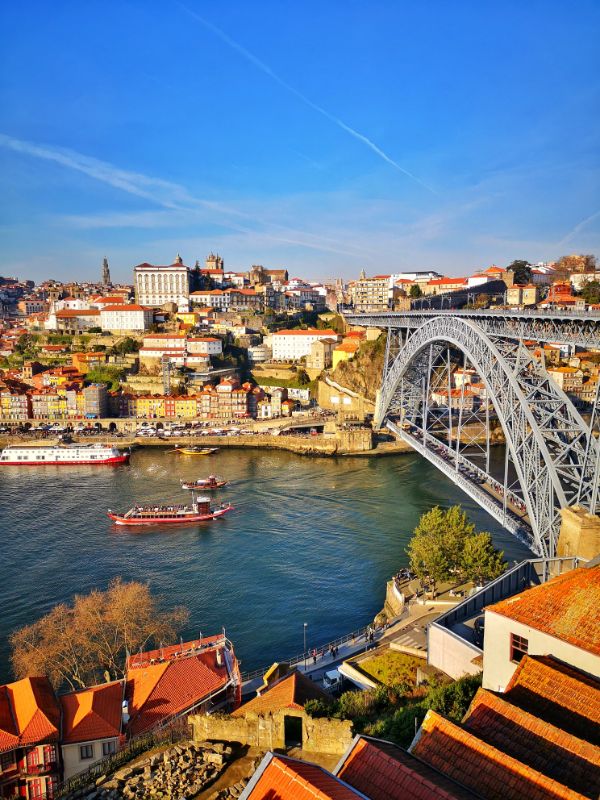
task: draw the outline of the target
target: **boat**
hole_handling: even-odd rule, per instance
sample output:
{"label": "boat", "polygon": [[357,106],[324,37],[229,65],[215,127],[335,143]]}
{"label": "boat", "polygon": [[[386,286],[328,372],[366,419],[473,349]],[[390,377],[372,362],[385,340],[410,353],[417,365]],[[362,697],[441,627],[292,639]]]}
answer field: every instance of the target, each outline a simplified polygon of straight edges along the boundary
{"label": "boat", "polygon": [[70,465],[117,465],[127,463],[130,456],[130,451],[121,451],[112,445],[92,444],[69,444],[64,443],[51,445],[37,445],[33,444],[21,445],[9,445],[0,452],[0,466],[42,466],[55,465],[59,466]]}
{"label": "boat", "polygon": [[188,490],[214,490],[225,487],[229,482],[219,476],[211,475],[207,478],[194,481],[181,481],[182,488]]}
{"label": "boat", "polygon": [[191,503],[187,505],[164,505],[160,504],[143,506],[137,505],[122,515],[108,508],[107,516],[118,525],[139,526],[194,523],[217,519],[234,509],[231,504],[222,504],[218,507],[210,506],[210,497],[196,497],[193,493]]}
{"label": "boat", "polygon": [[214,447],[210,448],[197,446],[193,446],[191,447],[178,447],[174,451],[185,455],[201,455],[199,456],[211,455],[217,452],[219,448]]}

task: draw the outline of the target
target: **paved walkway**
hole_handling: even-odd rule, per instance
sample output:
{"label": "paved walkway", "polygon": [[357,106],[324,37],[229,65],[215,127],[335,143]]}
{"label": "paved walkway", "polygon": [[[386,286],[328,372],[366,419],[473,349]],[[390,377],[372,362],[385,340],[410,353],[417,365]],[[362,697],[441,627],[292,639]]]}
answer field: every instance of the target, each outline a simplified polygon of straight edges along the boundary
{"label": "paved walkway", "polygon": [[[315,664],[312,657],[307,657],[306,664],[302,663],[297,665],[298,670],[302,672],[316,682],[321,683],[325,672],[336,668],[344,661],[351,657],[394,641],[421,650],[426,654],[426,625],[446,609],[437,609],[430,605],[410,604],[402,616],[398,618],[384,630],[376,630],[373,643],[366,642],[364,636],[339,645],[337,656],[333,658],[327,651],[322,657],[320,650]],[[243,684],[243,695],[253,694],[262,683],[262,678],[258,677]]]}

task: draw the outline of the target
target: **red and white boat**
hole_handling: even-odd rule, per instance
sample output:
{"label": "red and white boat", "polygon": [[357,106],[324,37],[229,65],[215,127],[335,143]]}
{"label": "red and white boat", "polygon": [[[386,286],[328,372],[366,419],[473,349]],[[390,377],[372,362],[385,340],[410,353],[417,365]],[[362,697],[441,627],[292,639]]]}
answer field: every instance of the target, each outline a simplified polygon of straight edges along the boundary
{"label": "red and white boat", "polygon": [[44,466],[55,465],[59,466],[90,465],[117,465],[127,463],[130,456],[129,451],[121,451],[117,448],[109,445],[93,444],[65,444],[45,445],[25,444],[23,445],[11,445],[3,449],[0,454],[0,466]]}
{"label": "red and white boat", "polygon": [[211,507],[209,498],[192,496],[192,501],[190,505],[158,505],[135,506],[124,514],[119,514],[109,509],[106,515],[118,525],[139,526],[195,523],[217,519],[234,509],[231,504],[223,504],[218,507]]}

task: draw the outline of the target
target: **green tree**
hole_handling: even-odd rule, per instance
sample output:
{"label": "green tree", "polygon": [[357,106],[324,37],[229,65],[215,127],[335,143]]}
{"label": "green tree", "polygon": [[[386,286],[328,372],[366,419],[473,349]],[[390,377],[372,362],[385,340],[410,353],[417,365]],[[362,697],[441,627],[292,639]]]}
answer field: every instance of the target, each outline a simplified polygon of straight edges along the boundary
{"label": "green tree", "polygon": [[594,280],[586,283],[581,290],[581,295],[587,304],[596,304],[600,303],[600,281]]}
{"label": "green tree", "polygon": [[125,374],[125,369],[118,367],[105,365],[91,370],[86,374],[85,379],[87,383],[105,383],[111,392],[119,389],[121,381]]}
{"label": "green tree", "polygon": [[514,279],[514,283],[520,285],[525,285],[531,282],[531,266],[530,262],[523,260],[515,260],[506,268],[513,273]]}
{"label": "green tree", "polygon": [[421,581],[427,578],[432,581],[434,594],[436,583],[449,578],[452,574],[460,572],[464,547],[467,540],[474,535],[475,527],[460,506],[453,506],[446,511],[437,506],[422,515],[407,549],[411,568]]}
{"label": "green tree", "polygon": [[461,572],[465,579],[480,585],[501,575],[505,569],[504,553],[493,546],[491,534],[487,532],[480,532],[470,536],[465,540],[460,561]]}
{"label": "green tree", "polygon": [[115,354],[122,355],[138,352],[140,348],[139,342],[135,339],[131,337],[127,337],[114,345],[112,349]]}
{"label": "green tree", "polygon": [[414,283],[410,286],[409,293],[409,297],[415,299],[420,298],[422,295],[422,291],[419,285],[415,283]]}
{"label": "green tree", "polygon": [[307,373],[305,369],[300,368],[297,370],[296,379],[297,383],[302,387],[308,385],[310,382],[310,378]]}

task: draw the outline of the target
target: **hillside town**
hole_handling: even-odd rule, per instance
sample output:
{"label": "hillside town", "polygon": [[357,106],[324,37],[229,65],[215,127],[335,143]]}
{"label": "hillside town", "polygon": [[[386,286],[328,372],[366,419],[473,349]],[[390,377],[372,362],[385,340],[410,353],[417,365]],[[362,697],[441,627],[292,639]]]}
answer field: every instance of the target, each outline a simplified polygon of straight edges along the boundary
{"label": "hillside town", "polygon": [[[202,266],[187,267],[178,255],[170,265],[159,266],[143,263],[133,268],[133,285],[112,285],[108,260],[104,260],[99,283],[45,281],[37,285],[31,280],[0,278],[0,422],[12,430],[35,421],[90,427],[90,420],[125,418],[163,421],[200,421],[220,425],[284,418],[317,410],[364,418],[375,397],[366,395],[359,403],[351,391],[331,391],[348,373],[347,363],[365,354],[384,331],[345,323],[344,311],[367,314],[434,308],[559,310],[581,313],[600,311],[600,273],[592,256],[568,256],[553,264],[517,262],[507,268],[491,266],[465,278],[447,278],[433,271],[407,272],[374,276],[322,284],[289,277],[287,270],[253,266],[246,272],[228,271],[221,256],[210,253]],[[597,352],[579,351],[560,344],[527,342],[538,359],[543,359],[551,376],[583,412],[589,409],[597,394],[600,358]],[[451,387],[440,388],[431,399],[436,405],[468,409],[487,403],[484,384],[474,370],[454,373]]]}

